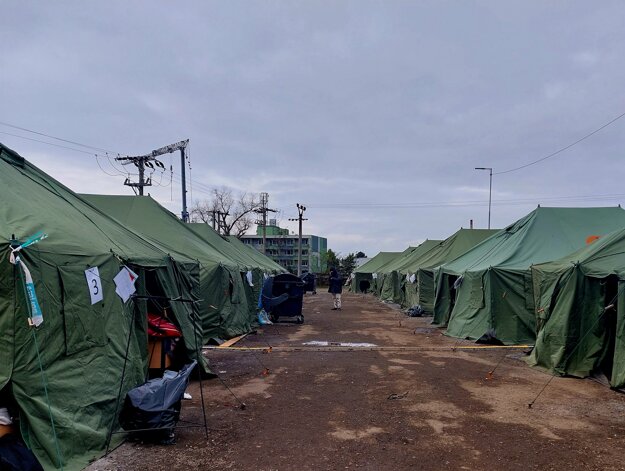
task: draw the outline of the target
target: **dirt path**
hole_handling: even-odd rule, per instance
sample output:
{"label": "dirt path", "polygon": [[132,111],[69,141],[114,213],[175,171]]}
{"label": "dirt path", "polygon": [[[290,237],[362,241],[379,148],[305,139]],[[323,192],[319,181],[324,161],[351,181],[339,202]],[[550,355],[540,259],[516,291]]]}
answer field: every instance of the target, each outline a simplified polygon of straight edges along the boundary
{"label": "dirt path", "polygon": [[[329,295],[322,293],[305,297],[305,325],[272,325],[238,343],[235,347],[260,347],[252,351],[209,351],[206,356],[232,392],[247,406],[239,409],[236,400],[218,379],[205,383],[205,401],[208,412],[209,438],[197,429],[179,430],[176,446],[150,446],[127,443],[87,469],[94,470],[332,470],[493,469],[519,470],[538,469],[625,469],[622,451],[625,445],[625,396],[591,381],[556,377],[530,410],[527,406],[549,378],[525,365],[518,350],[450,350],[453,345],[474,345],[448,338],[428,324],[430,319],[409,318],[369,296],[345,294],[343,311],[332,311]],[[299,346],[312,341],[368,343],[389,348],[330,352],[328,348],[284,351],[277,348],[262,354],[262,346]],[[198,421],[202,416],[196,382],[190,388],[194,400],[184,402],[183,418]],[[420,347],[419,351],[404,351],[391,347]],[[501,361],[492,378],[487,380],[488,372]]]}

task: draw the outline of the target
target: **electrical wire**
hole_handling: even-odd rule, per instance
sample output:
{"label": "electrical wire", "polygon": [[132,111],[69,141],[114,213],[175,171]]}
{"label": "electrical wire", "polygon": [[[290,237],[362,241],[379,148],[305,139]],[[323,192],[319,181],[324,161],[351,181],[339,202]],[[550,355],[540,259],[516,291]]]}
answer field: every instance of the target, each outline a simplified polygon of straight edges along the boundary
{"label": "electrical wire", "polygon": [[4,131],[0,131],[0,134],[3,134],[18,138],[27,140],[41,143],[78,152],[90,155],[94,155],[94,153],[89,151],[78,149],[72,147],[56,144],[41,140],[22,136]]}
{"label": "electrical wire", "polygon": [[115,177],[120,176],[124,176],[124,173],[120,173],[112,174],[106,171],[100,164],[98,154],[94,154],[97,164],[101,171],[107,175]]}
{"label": "electrical wire", "polygon": [[27,132],[57,140],[63,142],[72,144],[91,149],[107,153],[118,154],[118,152],[105,149],[85,144],[80,143],[75,141],[69,140],[44,133],[15,125],[0,121],[0,125]]}
{"label": "electrical wire", "polygon": [[544,161],[561,153],[589,138],[612,124],[625,116],[625,112],[624,112],[583,137],[564,147],[550,154],[529,163],[518,167],[499,172],[492,173],[495,175],[500,175],[514,172],[528,167]]}
{"label": "electrical wire", "polygon": [[190,142],[187,146],[185,156],[187,160],[189,172],[190,194],[190,200],[193,201],[193,188],[192,169],[191,165],[190,148]]}
{"label": "electrical wire", "polygon": [[[489,201],[477,200],[472,200],[468,201],[427,202],[423,203],[371,203],[367,202],[353,203],[310,204],[308,208],[321,209],[334,209],[351,208],[356,209],[360,208],[367,209],[390,209],[413,208],[461,207],[466,206],[480,206],[487,205]],[[551,201],[555,202],[560,201],[592,200],[620,199],[625,198],[625,194],[615,193],[611,194],[591,195],[572,195],[556,197],[541,197],[518,199],[504,199],[491,201],[493,205],[521,205],[534,203],[539,204],[545,201]]]}
{"label": "electrical wire", "polygon": [[[138,173],[127,172],[123,172],[111,163],[111,158],[109,154],[108,156],[108,151],[103,151],[107,154],[100,154],[68,146],[53,143],[8,132],[4,131],[0,131],[0,134],[3,134],[22,139],[26,140],[40,143],[52,146],[86,154],[92,156],[96,157],[96,161],[100,157],[108,159],[112,166],[118,174],[116,175],[112,175],[104,170],[98,161],[97,163],[101,170],[106,174],[110,176],[122,176],[126,175],[131,176],[137,176]],[[113,152],[111,152],[117,155],[121,155]],[[60,137],[56,139],[62,140]],[[69,142],[74,142],[72,141],[66,141]]]}
{"label": "electrical wire", "polygon": [[154,186],[163,187],[167,187],[171,185],[171,180],[169,183],[165,184],[162,183],[164,174],[165,174],[166,169],[163,169],[159,172],[161,172],[159,181],[158,183],[154,183]]}
{"label": "electrical wire", "polygon": [[[207,185],[202,184],[196,181],[192,181],[195,186],[195,191],[201,194],[207,195],[208,196],[212,196],[213,192],[213,189]],[[173,172],[172,178],[175,183],[180,184],[182,183],[182,178]]]}
{"label": "electrical wire", "polygon": [[109,163],[115,170],[116,171],[123,175],[127,174],[128,172],[123,169],[123,165],[122,168],[118,168],[115,164],[115,160],[113,159],[107,154],[106,156]]}
{"label": "electrical wire", "polygon": [[[110,176],[136,176],[138,173],[126,172],[115,165],[109,153],[122,155],[116,152],[70,140],[0,121],[1,125],[83,147],[106,152],[103,155],[77,148],[49,142],[4,131],[0,131],[0,133],[18,138],[45,144],[94,156],[101,171]],[[378,208],[382,209],[459,207],[482,206],[488,203],[484,201],[465,201],[430,202],[420,203],[371,203],[365,202],[341,203],[310,205],[311,208],[337,209],[342,208],[365,208],[369,209]],[[491,203],[494,205],[514,205],[535,204],[547,201],[570,201],[618,199],[625,198],[625,194],[611,194],[607,195],[586,195],[555,197],[545,198],[496,200]],[[494,173],[494,176],[513,172],[541,162],[559,154],[599,132],[625,116],[624,112],[590,133],[570,144],[546,156],[524,165],[511,169]],[[188,147],[187,154],[187,161],[189,168],[189,182],[192,201],[194,191],[207,195],[212,195],[214,188],[194,180],[191,175],[190,150]],[[154,186],[172,186],[172,182],[181,183],[180,177],[174,176],[172,167],[170,164],[170,182],[166,185],[162,184],[163,171],[159,182]],[[116,175],[106,171],[99,162],[99,157],[104,157],[108,159],[109,163],[116,173]]]}

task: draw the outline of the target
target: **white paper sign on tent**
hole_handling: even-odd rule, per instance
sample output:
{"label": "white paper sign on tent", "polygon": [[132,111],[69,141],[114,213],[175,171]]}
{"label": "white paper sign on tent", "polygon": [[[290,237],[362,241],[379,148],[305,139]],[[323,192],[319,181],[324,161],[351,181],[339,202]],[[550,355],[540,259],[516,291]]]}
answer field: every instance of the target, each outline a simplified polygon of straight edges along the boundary
{"label": "white paper sign on tent", "polygon": [[411,283],[415,283],[416,279],[416,274],[412,274],[409,279],[409,280]]}
{"label": "white paper sign on tent", "polygon": [[373,273],[372,276],[373,279],[377,279],[377,273]]}
{"label": "white paper sign on tent", "polygon": [[253,287],[254,286],[253,281],[253,276],[251,271],[247,271],[246,276],[247,281],[249,285],[249,286]]}
{"label": "white paper sign on tent", "polygon": [[120,271],[114,278],[114,280],[116,287],[116,292],[124,302],[127,302],[131,295],[136,292],[135,283],[138,277],[138,275],[128,268],[124,266]]}
{"label": "white paper sign on tent", "polygon": [[91,299],[91,303],[92,305],[97,303],[103,301],[103,290],[98,267],[92,267],[85,270],[85,274]]}

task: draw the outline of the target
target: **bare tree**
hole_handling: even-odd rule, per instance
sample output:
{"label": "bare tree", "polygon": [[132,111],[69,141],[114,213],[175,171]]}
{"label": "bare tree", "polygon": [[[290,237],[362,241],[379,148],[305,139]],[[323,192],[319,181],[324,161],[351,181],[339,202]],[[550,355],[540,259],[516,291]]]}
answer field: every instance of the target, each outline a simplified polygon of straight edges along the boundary
{"label": "bare tree", "polygon": [[199,221],[210,224],[223,235],[234,235],[239,238],[253,225],[254,221],[253,215],[255,210],[259,205],[259,199],[258,195],[254,193],[242,192],[235,196],[232,190],[225,187],[212,189],[212,196],[211,200],[196,201],[191,210],[191,216],[194,221]]}

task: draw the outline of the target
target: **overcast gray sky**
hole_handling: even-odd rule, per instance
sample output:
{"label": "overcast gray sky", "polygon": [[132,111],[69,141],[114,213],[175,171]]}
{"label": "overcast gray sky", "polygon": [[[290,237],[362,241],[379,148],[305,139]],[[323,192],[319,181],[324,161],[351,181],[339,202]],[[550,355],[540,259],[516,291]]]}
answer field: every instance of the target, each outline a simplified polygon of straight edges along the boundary
{"label": "overcast gray sky", "polygon": [[[621,1],[588,2],[498,1],[158,1],[3,1],[0,19],[0,121],[125,154],[138,154],[189,137],[193,200],[206,198],[211,186],[270,193],[270,206],[280,210],[283,226],[297,228],[285,219],[296,216],[295,202],[307,204],[305,232],[327,237],[329,247],[344,254],[361,249],[371,256],[381,250],[400,251],[425,239],[445,238],[473,218],[477,227],[487,227],[488,173],[472,170],[475,166],[494,167],[494,173],[523,165],[564,147],[625,112],[625,4]],[[519,171],[494,176],[492,226],[501,228],[532,210],[538,202],[545,206],[613,206],[625,200],[623,156],[625,117],[581,143],[551,159]],[[0,140],[77,192],[132,193],[114,169],[108,160],[11,136],[7,133],[38,139],[45,138],[0,125]],[[151,187],[150,194],[177,214],[180,210],[178,154],[172,160],[176,175],[172,186]],[[154,180],[168,185],[170,175],[155,175]]]}

